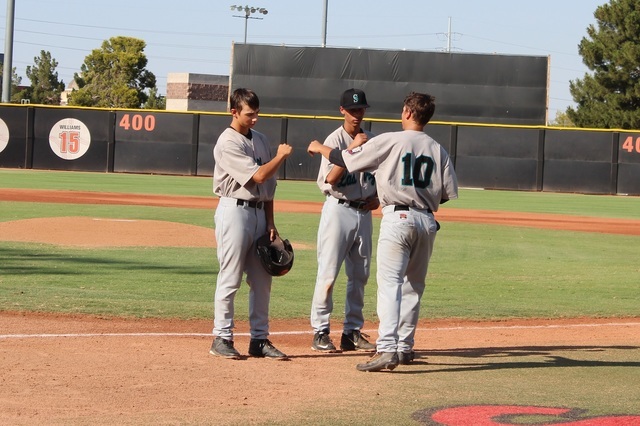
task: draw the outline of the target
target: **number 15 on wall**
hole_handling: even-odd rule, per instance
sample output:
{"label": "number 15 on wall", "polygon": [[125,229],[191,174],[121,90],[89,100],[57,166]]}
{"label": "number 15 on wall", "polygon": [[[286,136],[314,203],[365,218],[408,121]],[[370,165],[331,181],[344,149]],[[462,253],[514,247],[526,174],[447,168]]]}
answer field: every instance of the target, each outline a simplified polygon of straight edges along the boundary
{"label": "number 15 on wall", "polygon": [[83,156],[89,149],[91,142],[91,136],[89,130],[85,124],[79,120],[72,118],[67,118],[57,122],[52,127],[49,134],[49,145],[53,152],[59,157],[66,160],[74,160]]}
{"label": "number 15 on wall", "polygon": [[59,147],[60,153],[65,154],[69,154],[74,155],[78,153],[80,148],[80,132],[76,131],[64,131],[59,133],[59,139],[60,143]]}

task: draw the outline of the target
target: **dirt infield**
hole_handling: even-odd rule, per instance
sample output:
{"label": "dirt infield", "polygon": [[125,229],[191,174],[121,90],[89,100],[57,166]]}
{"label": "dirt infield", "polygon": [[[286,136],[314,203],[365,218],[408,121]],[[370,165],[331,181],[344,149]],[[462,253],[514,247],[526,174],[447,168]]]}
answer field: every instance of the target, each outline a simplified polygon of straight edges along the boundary
{"label": "dirt infield", "polygon": [[[311,335],[307,320],[272,321],[272,342],[291,356],[291,361],[281,362],[251,358],[235,361],[216,358],[206,354],[211,343],[211,321],[139,320],[85,316],[0,312],[0,424],[296,424],[295,418],[304,423],[332,424],[331,418],[310,420],[328,410],[340,414],[340,423],[363,424],[359,420],[384,403],[384,395],[400,398],[407,383],[429,383],[419,380],[420,375],[444,370],[453,357],[464,356],[466,365],[476,358],[512,356],[526,349],[528,354],[554,359],[554,351],[570,349],[593,353],[609,348],[627,348],[637,354],[640,343],[640,318],[545,320],[487,322],[423,321],[416,335],[416,348],[420,357],[414,365],[398,367],[393,374],[367,374],[355,371],[355,364],[367,360],[367,353],[317,354],[310,350]],[[82,246],[147,245],[190,246],[213,238],[211,229],[152,221],[117,221],[82,218],[54,218],[0,223],[0,239],[8,241],[29,241]],[[440,221],[460,221],[593,232],[604,232],[640,235],[640,221],[609,220],[589,218],[446,209],[437,214]],[[112,203],[214,209],[214,199],[195,197],[168,197],[76,192],[0,190],[0,200],[71,203]],[[280,201],[275,204],[278,211],[320,213],[320,203],[291,203]],[[236,346],[244,354],[248,346],[248,324],[237,323]],[[77,233],[75,240],[63,239],[66,219],[82,225],[87,232]],[[376,324],[366,324],[366,331],[375,340]],[[413,424],[410,412],[396,424]],[[339,340],[339,329],[332,337]],[[53,231],[46,238],[44,230]],[[90,240],[77,235],[91,235]]]}
{"label": "dirt infield", "polygon": [[[307,416],[319,407],[344,414],[345,421],[375,400],[375,395],[386,395],[397,384],[385,374],[367,374],[356,371],[354,364],[365,361],[369,355],[357,353],[317,354],[310,350],[311,335],[306,321],[274,321],[271,326],[273,342],[292,358],[287,362],[250,358],[238,361],[220,359],[206,354],[211,342],[209,321],[133,320],[92,317],[10,313],[0,313],[0,327],[6,335],[0,335],[1,400],[0,424],[219,424],[223,425],[296,423],[293,419]],[[591,348],[640,345],[640,320],[573,320],[563,321],[525,321],[492,323],[424,322],[416,336],[419,359],[415,365],[398,367],[393,373],[410,380],[419,380],[419,376],[440,370],[459,354],[465,357],[465,365],[487,356],[494,358],[520,352],[554,353],[552,348]],[[237,329],[236,346],[245,355],[248,346],[247,323],[240,323]],[[358,406],[348,407],[354,397],[358,398]],[[411,424],[405,419],[395,424]],[[375,330],[366,330],[375,338]]]}
{"label": "dirt infield", "polygon": [[[607,233],[630,235],[640,235],[640,220],[634,220],[599,218],[584,216],[573,216],[480,210],[444,208],[437,213],[438,220],[445,222],[447,221],[496,224],[506,226],[521,226],[551,229],[557,229],[584,232]],[[43,202],[79,204],[111,204],[210,209],[214,209],[218,201],[213,197],[171,197],[156,195],[106,193],[75,191],[44,191],[38,190],[4,189],[0,188],[0,200],[12,201]],[[286,201],[276,201],[275,206],[276,211],[295,213],[321,213],[322,203],[305,203]],[[379,209],[375,214],[380,215]]]}

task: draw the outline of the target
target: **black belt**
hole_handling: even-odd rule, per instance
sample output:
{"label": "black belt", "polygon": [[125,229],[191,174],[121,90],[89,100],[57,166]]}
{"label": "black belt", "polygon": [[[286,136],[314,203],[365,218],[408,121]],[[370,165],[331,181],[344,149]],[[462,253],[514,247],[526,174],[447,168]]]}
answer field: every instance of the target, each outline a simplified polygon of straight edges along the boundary
{"label": "black belt", "polygon": [[263,209],[264,205],[264,202],[260,201],[249,201],[245,200],[237,199],[236,205],[239,206],[245,206],[253,208],[262,209]]}
{"label": "black belt", "polygon": [[[399,211],[409,211],[410,209],[410,207],[405,205],[395,205],[394,208],[394,212]],[[428,208],[426,209],[428,213],[432,213],[432,209]]]}
{"label": "black belt", "polygon": [[346,205],[346,206],[357,209],[362,210],[363,210],[367,203],[364,201],[350,201],[342,199],[338,199],[338,204]]}

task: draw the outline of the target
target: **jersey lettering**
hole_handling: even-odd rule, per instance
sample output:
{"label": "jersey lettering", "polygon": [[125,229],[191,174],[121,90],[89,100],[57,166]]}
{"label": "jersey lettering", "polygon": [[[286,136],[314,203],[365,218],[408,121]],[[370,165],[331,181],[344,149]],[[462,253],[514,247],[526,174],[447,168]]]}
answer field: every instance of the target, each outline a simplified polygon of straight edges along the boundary
{"label": "jersey lettering", "polygon": [[375,177],[372,173],[366,172],[364,172],[363,177],[364,175],[364,180],[368,182],[372,185],[375,185]]}
{"label": "jersey lettering", "polygon": [[413,154],[408,152],[402,159],[403,165],[403,172],[402,185],[407,186],[414,186],[418,188],[427,188],[431,182],[431,177],[435,167],[435,163],[431,157],[421,155],[414,159]]}
{"label": "jersey lettering", "polygon": [[351,173],[344,173],[340,180],[337,184],[336,187],[340,188],[355,184],[357,183],[357,180],[355,174]]}

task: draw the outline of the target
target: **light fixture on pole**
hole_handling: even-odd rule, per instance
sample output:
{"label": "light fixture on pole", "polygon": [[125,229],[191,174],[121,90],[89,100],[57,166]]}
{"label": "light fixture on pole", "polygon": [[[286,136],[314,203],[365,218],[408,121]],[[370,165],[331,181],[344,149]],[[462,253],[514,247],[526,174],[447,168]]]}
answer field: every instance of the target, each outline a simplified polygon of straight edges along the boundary
{"label": "light fixture on pole", "polygon": [[268,10],[264,8],[253,7],[251,6],[231,5],[230,7],[232,11],[236,10],[240,12],[244,11],[244,15],[233,15],[234,17],[243,18],[245,19],[244,38],[244,44],[248,43],[247,42],[247,27],[248,19],[262,19],[264,18],[249,16],[255,13],[259,13],[264,15],[268,14]]}

